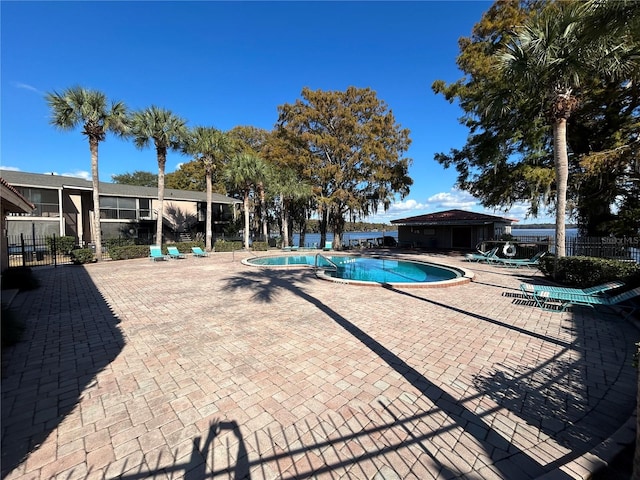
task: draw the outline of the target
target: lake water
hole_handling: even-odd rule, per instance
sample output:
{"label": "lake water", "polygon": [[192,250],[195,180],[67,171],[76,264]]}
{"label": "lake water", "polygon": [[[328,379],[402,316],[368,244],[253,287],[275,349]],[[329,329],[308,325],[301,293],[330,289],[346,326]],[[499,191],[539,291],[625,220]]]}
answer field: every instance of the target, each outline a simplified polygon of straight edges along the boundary
{"label": "lake water", "polygon": [[[351,242],[355,243],[363,240],[380,238],[383,236],[390,236],[398,241],[398,234],[397,230],[385,231],[380,231],[371,232],[348,232],[343,234],[343,244],[347,245]],[[555,229],[520,229],[512,228],[512,235],[519,236],[553,237],[555,234]],[[307,233],[305,236],[305,247],[320,246],[320,233]],[[566,239],[578,236],[578,229],[574,228],[566,228]],[[299,246],[300,235],[296,232],[293,236],[293,244]],[[326,241],[333,241],[333,233],[327,233]]]}

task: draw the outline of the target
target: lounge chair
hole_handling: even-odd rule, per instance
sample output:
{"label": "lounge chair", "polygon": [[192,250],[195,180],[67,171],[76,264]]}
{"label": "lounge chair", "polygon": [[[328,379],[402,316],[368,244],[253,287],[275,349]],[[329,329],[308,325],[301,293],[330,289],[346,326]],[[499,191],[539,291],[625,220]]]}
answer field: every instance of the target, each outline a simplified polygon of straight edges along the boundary
{"label": "lounge chair", "polygon": [[499,245],[486,252],[470,253],[465,255],[465,260],[472,262],[488,262],[497,257],[497,253],[499,249]]}
{"label": "lounge chair", "polygon": [[[557,311],[561,312],[571,305],[577,305],[588,306],[594,308],[597,306],[614,306],[633,299],[640,296],[640,286],[613,296],[608,296],[597,293],[591,294],[562,292],[560,291],[540,290],[532,293],[532,296],[538,306],[544,310]],[[626,316],[631,315],[638,307],[638,305],[631,305],[630,310]]]}
{"label": "lounge chair", "polygon": [[625,286],[624,282],[617,280],[611,281],[583,289],[568,287],[541,285],[536,285],[525,283],[520,284],[520,288],[526,297],[533,299],[533,294],[540,291],[557,292],[581,295],[592,295],[603,294],[608,291]]}
{"label": "lounge chair", "polygon": [[488,259],[488,262],[494,265],[499,265],[508,267],[513,268],[518,268],[522,266],[529,268],[532,268],[538,266],[542,257],[548,252],[542,251],[537,253],[529,259],[524,259],[502,258],[496,256],[492,258]]}
{"label": "lounge chair", "polygon": [[325,241],[325,247],[324,245],[323,251],[328,251],[332,250],[332,243],[331,241],[327,241],[326,243]]}
{"label": "lounge chair", "polygon": [[201,247],[192,247],[192,253],[194,257],[206,257],[210,255],[207,252],[203,251]]}
{"label": "lounge chair", "polygon": [[174,246],[168,246],[167,249],[170,258],[179,259],[185,259],[186,255],[179,252],[179,250]]}
{"label": "lounge chair", "polygon": [[161,260],[167,260],[170,258],[168,255],[164,255],[162,252],[161,247],[157,245],[152,245],[148,248],[150,248],[150,259],[154,261]]}

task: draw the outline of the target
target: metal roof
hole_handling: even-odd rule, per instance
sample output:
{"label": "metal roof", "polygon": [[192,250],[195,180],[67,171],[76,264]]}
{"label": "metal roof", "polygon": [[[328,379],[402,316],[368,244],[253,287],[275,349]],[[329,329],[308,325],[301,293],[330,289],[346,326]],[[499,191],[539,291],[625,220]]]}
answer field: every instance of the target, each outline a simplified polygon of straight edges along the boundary
{"label": "metal roof", "polygon": [[443,225],[477,225],[500,222],[509,224],[519,221],[517,220],[485,214],[455,209],[445,211],[404,218],[404,219],[393,220],[389,223],[396,225],[428,225],[432,226]]}
{"label": "metal roof", "polygon": [[[49,174],[42,174],[5,170],[0,170],[0,176],[14,186],[42,188],[92,190],[92,182],[81,178]],[[99,186],[100,196],[116,196],[157,199],[159,190],[155,187],[147,187],[123,184],[100,182]],[[165,188],[164,200],[199,201],[206,202],[206,192],[180,190]],[[213,192],[213,202],[221,204],[232,204],[243,203],[239,200]]]}

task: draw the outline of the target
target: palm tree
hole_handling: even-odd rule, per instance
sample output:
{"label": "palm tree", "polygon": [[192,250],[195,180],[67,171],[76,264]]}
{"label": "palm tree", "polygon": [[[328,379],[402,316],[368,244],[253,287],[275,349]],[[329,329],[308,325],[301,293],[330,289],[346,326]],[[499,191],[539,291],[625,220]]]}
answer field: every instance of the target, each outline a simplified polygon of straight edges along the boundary
{"label": "palm tree", "polygon": [[99,142],[104,141],[109,131],[119,136],[126,134],[127,130],[127,108],[123,102],[112,102],[109,108],[106,96],[101,92],[77,86],[65,90],[61,93],[55,92],[47,93],[45,97],[51,109],[51,116],[50,123],[61,130],[72,130],[81,125],[82,129],[82,134],[88,137],[91,156],[92,184],[93,188],[93,217],[92,240],[96,250],[95,254],[97,262],[102,259],[102,244],[100,219],[99,175],[98,164],[98,148]]}
{"label": "palm tree", "polygon": [[206,240],[205,247],[207,251],[211,251],[212,247],[212,214],[211,210],[212,198],[212,177],[213,171],[219,169],[224,163],[226,159],[231,153],[233,145],[229,137],[223,132],[211,127],[204,127],[198,126],[192,130],[185,144],[184,149],[186,153],[194,155],[196,160],[202,162],[205,170],[207,202],[206,209]]}
{"label": "palm tree", "polygon": [[250,197],[251,191],[255,189],[260,182],[264,182],[267,176],[267,164],[259,157],[250,153],[241,153],[234,156],[229,163],[225,171],[225,180],[232,188],[240,191],[243,196],[244,220],[244,245],[245,249],[249,249],[250,209]]}
{"label": "palm tree", "polygon": [[553,148],[556,179],[556,237],[555,244],[556,258],[565,256],[565,224],[567,187],[569,172],[566,128],[568,120],[579,104],[580,89],[594,77],[606,75],[613,78],[629,71],[629,58],[625,55],[624,40],[608,34],[605,29],[600,29],[600,36],[594,36],[586,24],[597,2],[555,2],[518,29],[498,58],[505,77],[511,86],[512,96],[541,102],[541,111],[553,126]]}
{"label": "palm tree", "polygon": [[152,140],[156,149],[158,168],[158,204],[156,235],[156,241],[157,245],[162,245],[162,232],[164,212],[164,183],[166,160],[168,150],[180,151],[188,133],[185,120],[175,115],[171,111],[154,106],[135,112],[131,119],[131,135],[137,148],[142,149],[148,147]]}
{"label": "palm tree", "polygon": [[281,219],[283,244],[284,248],[290,246],[290,239],[293,232],[288,231],[294,202],[303,200],[307,200],[311,198],[313,194],[313,190],[312,186],[302,181],[297,173],[292,168],[283,168],[275,171],[273,177],[273,190],[278,193],[281,205],[280,211]]}

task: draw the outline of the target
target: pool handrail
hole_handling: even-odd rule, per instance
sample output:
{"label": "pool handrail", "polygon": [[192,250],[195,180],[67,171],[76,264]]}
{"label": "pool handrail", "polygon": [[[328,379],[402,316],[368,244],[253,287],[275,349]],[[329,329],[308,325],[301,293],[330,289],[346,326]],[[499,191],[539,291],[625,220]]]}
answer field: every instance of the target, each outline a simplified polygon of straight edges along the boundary
{"label": "pool handrail", "polygon": [[314,269],[325,268],[327,267],[320,267],[318,264],[318,257],[321,257],[327,262],[334,268],[334,272],[338,270],[338,266],[331,260],[321,253],[317,253],[315,256],[314,265]]}

